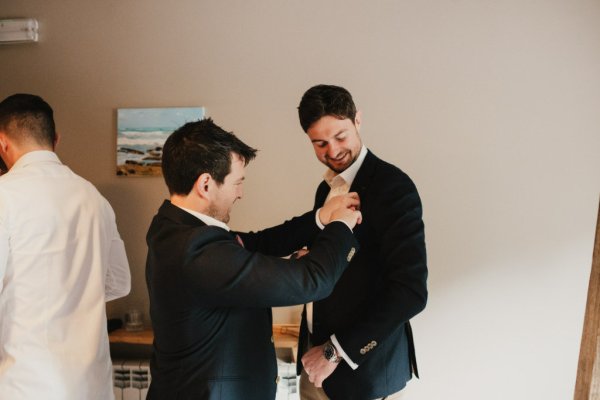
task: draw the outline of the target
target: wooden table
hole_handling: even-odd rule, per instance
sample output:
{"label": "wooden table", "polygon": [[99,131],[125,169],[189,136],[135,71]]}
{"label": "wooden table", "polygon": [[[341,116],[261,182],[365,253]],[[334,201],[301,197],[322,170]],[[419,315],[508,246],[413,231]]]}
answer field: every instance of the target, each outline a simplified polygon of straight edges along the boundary
{"label": "wooden table", "polygon": [[[297,351],[297,347],[299,332],[299,324],[273,324],[273,337],[276,348],[290,348],[292,351],[292,356],[295,362]],[[114,331],[109,334],[109,339],[110,343],[138,344],[139,345],[152,345],[154,336],[151,328],[146,328],[140,331],[128,331],[122,328]]]}

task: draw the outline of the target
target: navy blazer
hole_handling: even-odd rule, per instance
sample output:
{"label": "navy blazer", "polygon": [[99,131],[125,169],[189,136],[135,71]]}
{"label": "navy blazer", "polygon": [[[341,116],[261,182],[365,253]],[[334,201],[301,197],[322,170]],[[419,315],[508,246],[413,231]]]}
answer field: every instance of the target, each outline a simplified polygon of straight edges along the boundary
{"label": "navy blazer", "polygon": [[[350,191],[357,191],[360,197],[363,222],[353,230],[362,249],[353,260],[336,285],[332,294],[325,299],[315,302],[313,306],[313,334],[311,338],[314,345],[321,345],[334,333],[345,353],[359,366],[354,371],[344,360],[323,383],[324,392],[333,400],[363,400],[383,397],[401,390],[412,377],[413,372],[418,376],[413,340],[409,320],[425,308],[427,297],[427,268],[421,203],[416,187],[408,176],[398,168],[378,158],[369,151],[351,186]],[[301,357],[306,348],[307,329],[305,316],[303,314],[299,347],[298,374],[301,370]],[[316,193],[315,208],[320,207],[326,199],[329,189],[328,183],[322,182]]]}
{"label": "navy blazer", "polygon": [[[191,214],[165,201],[154,218],[147,234],[148,254],[146,268],[146,278],[150,300],[150,314],[154,331],[153,356],[151,362],[151,383],[147,399],[242,400],[275,399],[277,368],[272,333],[271,307],[292,305],[326,297],[345,268],[357,244],[351,231],[341,222],[330,223],[320,234],[314,220],[314,211],[293,219],[280,226],[260,232],[243,235],[246,248],[240,245],[233,234],[219,227],[208,226]],[[311,254],[298,260],[288,260],[254,251],[275,248],[282,253],[288,245],[290,252],[315,239]]]}

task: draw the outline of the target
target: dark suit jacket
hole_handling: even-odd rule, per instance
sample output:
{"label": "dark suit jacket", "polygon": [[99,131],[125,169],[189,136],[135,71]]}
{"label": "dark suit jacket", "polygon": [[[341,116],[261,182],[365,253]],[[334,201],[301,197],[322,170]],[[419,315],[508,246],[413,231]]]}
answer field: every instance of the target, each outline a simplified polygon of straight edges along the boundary
{"label": "dark suit jacket", "polygon": [[275,398],[277,370],[272,334],[271,306],[284,306],[298,304],[327,296],[348,263],[348,255],[357,244],[350,230],[341,222],[332,222],[317,237],[311,254],[298,260],[287,260],[252,251],[272,247],[282,251],[287,247],[292,251],[309,242],[318,232],[313,211],[289,221],[280,226],[257,233],[244,235],[246,248],[239,245],[233,234],[219,227],[208,226],[191,214],[165,201],[154,218],[147,234],[148,253],[146,269],[146,278],[150,299],[150,313],[155,336],[151,372],[152,380],[147,399],[181,399],[262,400]]}
{"label": "dark suit jacket", "polygon": [[[425,308],[427,296],[426,282],[427,272],[421,202],[415,186],[409,177],[396,167],[379,159],[369,151],[351,186],[350,191],[357,191],[360,197],[363,223],[354,230],[361,249],[337,283],[332,294],[326,299],[313,303],[313,345],[323,344],[334,333],[345,353],[359,366],[355,371],[343,360],[333,374],[324,381],[323,388],[332,400],[364,400],[382,397],[400,391],[412,376],[413,371],[418,375],[409,320]],[[321,206],[330,190],[328,184],[323,181],[317,190],[315,208]],[[299,346],[299,361],[306,344],[304,340],[308,334],[304,315]],[[297,373],[301,371],[300,360]]]}

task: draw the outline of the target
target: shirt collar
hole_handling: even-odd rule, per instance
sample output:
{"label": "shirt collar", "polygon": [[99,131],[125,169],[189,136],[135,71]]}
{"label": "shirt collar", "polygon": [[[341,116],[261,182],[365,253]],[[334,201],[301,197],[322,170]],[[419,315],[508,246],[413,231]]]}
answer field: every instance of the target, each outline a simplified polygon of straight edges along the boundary
{"label": "shirt collar", "polygon": [[28,165],[41,162],[50,162],[55,163],[62,164],[58,157],[54,152],[46,150],[35,150],[27,153],[21,156],[14,164],[11,169],[18,169],[23,168]]}
{"label": "shirt collar", "polygon": [[224,229],[230,232],[230,228],[224,223],[223,222],[209,216],[190,209],[179,206],[176,206],[183,210],[191,214],[199,219],[207,225],[212,226],[216,226]]}
{"label": "shirt collar", "polygon": [[347,169],[342,172],[338,174],[334,171],[330,169],[327,170],[324,175],[324,180],[331,186],[335,185],[335,180],[343,179],[344,182],[349,186],[351,186],[367,154],[367,148],[363,145],[357,158]]}

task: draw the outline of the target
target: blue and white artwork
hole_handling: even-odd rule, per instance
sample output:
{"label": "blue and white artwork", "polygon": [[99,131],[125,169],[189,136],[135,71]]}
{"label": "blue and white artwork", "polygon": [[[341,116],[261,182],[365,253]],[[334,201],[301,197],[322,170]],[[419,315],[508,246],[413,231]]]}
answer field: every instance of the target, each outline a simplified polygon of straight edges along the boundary
{"label": "blue and white artwork", "polygon": [[186,123],[203,119],[205,115],[205,109],[201,107],[187,107],[183,108],[139,108],[117,109],[117,175],[128,176],[156,176],[162,174],[162,148],[167,138],[172,132]]}

